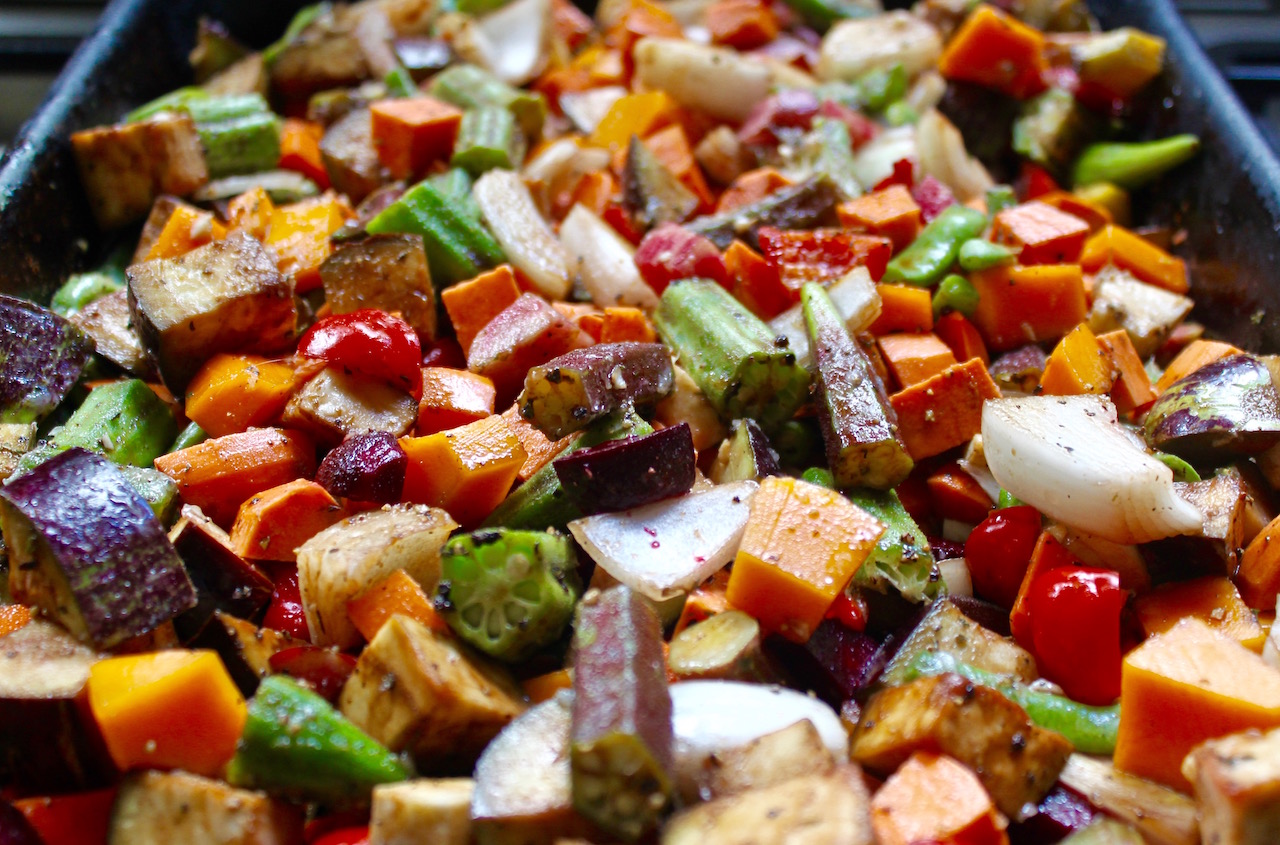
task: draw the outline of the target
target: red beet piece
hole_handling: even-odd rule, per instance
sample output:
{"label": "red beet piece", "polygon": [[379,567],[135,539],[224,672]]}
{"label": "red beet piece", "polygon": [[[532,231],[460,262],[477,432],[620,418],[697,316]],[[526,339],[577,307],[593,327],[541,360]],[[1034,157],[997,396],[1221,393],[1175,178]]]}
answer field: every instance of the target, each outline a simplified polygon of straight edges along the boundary
{"label": "red beet piece", "polygon": [[683,423],[645,436],[620,439],[573,452],[552,462],[554,469],[566,494],[577,507],[587,514],[615,511],[636,507],[686,492],[691,488],[696,476],[696,455],[689,426]]}
{"label": "red beet piece", "polygon": [[318,468],[316,481],[332,495],[366,502],[391,503],[399,501],[403,486],[408,457],[394,436],[386,432],[370,432],[350,436],[328,454]]}

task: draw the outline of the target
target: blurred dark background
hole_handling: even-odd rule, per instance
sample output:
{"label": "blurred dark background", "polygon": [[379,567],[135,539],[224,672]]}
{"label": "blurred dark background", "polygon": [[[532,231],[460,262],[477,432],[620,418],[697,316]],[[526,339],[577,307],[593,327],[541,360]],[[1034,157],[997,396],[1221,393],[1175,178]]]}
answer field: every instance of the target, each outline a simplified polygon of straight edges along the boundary
{"label": "blurred dark background", "polygon": [[[39,104],[56,74],[80,40],[92,31],[104,0],[0,0],[0,146],[7,142]],[[1210,55],[1263,126],[1264,133],[1275,148],[1280,151],[1280,0],[1175,0]]]}

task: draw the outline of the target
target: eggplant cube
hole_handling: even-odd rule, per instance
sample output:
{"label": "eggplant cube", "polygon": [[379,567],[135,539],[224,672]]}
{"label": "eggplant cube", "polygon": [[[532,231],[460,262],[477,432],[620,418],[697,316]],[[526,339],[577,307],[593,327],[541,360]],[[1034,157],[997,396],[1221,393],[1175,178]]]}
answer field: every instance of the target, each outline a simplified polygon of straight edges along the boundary
{"label": "eggplant cube", "polygon": [[339,247],[320,267],[326,300],[335,315],[366,308],[379,308],[389,312],[398,310],[423,339],[433,338],[436,332],[437,316],[435,295],[422,235],[413,234],[382,234]]}
{"label": "eggplant cube", "polygon": [[108,837],[109,845],[165,845],[172,842],[199,843],[224,843],[228,845],[283,845],[302,841],[302,812],[262,793],[234,788],[220,781],[181,772],[148,771],[130,778],[122,785],[114,806]]}
{"label": "eggplant cube", "polygon": [[272,353],[287,348],[292,340],[297,316],[292,279],[280,273],[272,256],[252,236],[237,234],[199,248],[177,258],[151,260],[128,267],[129,299],[133,320],[149,353],[155,358],[166,386],[176,395],[182,395],[190,379],[207,359],[223,351]]}
{"label": "eggplant cube", "polygon": [[406,435],[416,421],[419,405],[408,393],[385,383],[347,374],[331,366],[315,376],[290,399],[283,413],[284,425],[307,431],[323,443],[336,443],[348,436],[374,432],[386,432],[396,436]]}
{"label": "eggplant cube", "polygon": [[0,295],[0,324],[6,328],[0,335],[0,423],[27,423],[36,421],[55,408],[81,376],[94,347],[93,340],[76,326],[48,309],[16,298]]}

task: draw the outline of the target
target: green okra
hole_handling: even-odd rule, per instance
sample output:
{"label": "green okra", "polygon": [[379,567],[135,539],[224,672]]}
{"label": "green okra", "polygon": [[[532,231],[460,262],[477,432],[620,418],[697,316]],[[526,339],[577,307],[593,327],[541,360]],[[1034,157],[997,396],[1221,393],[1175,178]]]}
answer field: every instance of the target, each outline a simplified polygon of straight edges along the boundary
{"label": "green okra", "polygon": [[1073,171],[1073,183],[1078,185],[1106,182],[1131,190],[1147,184],[1195,156],[1200,147],[1200,139],[1194,134],[1182,134],[1158,140],[1132,143],[1098,143],[1085,148],[1076,161]]}
{"label": "green okra", "polygon": [[210,178],[215,179],[223,177],[272,169],[278,164],[280,157],[280,121],[260,94],[252,94],[197,98],[186,103],[183,109],[189,114],[194,122],[203,147]]}
{"label": "green okra", "polygon": [[876,546],[854,575],[853,582],[883,591],[893,587],[908,601],[921,602],[933,599],[946,592],[926,536],[905,508],[895,491],[858,489],[842,491],[853,503],[886,525],[887,529],[878,540]]}
{"label": "green okra", "polygon": [[875,13],[875,8],[855,0],[785,0],[786,5],[799,15],[811,26],[820,32],[824,32],[838,21],[846,19],[865,18]]}
{"label": "green okra", "polygon": [[167,450],[167,453],[175,452],[196,445],[207,440],[209,435],[194,421],[188,424],[177,436]]}
{"label": "green okra", "polygon": [[972,316],[979,304],[980,294],[968,279],[961,275],[950,274],[939,283],[932,298],[932,308],[935,318],[951,311],[955,311],[967,316]]}
{"label": "green okra", "polygon": [[666,288],[653,318],[659,333],[718,413],[726,420],[748,417],[757,420],[766,431],[791,418],[808,397],[809,375],[786,345],[778,346],[775,333],[722,287],[711,280],[694,278],[675,282]]}
{"label": "green okra", "polygon": [[457,208],[475,220],[480,221],[482,217],[482,211],[472,195],[473,179],[467,171],[460,167],[454,167],[430,177],[426,180],[431,184]]}
{"label": "green okra", "polygon": [[550,438],[557,439],[585,427],[591,422],[621,409],[627,405],[646,405],[659,400],[671,392],[674,382],[674,372],[667,350],[660,344],[627,342],[600,344],[566,353],[529,370],[517,403],[521,414]]}
{"label": "green okra", "polygon": [[194,101],[208,99],[211,95],[202,88],[195,86],[188,86],[173,90],[128,112],[122,119],[122,123],[133,123],[142,121],[162,113],[176,111],[185,113],[188,105]]}
{"label": "green okra", "polygon": [[478,175],[495,168],[518,169],[523,162],[526,146],[525,136],[518,128],[513,114],[507,109],[497,106],[481,106],[464,111],[459,127],[450,164],[454,167],[462,168],[472,175]]}
{"label": "green okra", "polygon": [[375,785],[406,780],[412,773],[399,758],[344,717],[320,696],[285,675],[272,675],[262,680],[249,704],[246,722],[236,753],[227,767],[227,780],[234,786],[263,790],[270,794],[299,801],[317,801],[329,804],[366,804]]}
{"label": "green okra", "polygon": [[97,299],[121,289],[124,285],[123,273],[117,273],[104,269],[72,275],[54,294],[50,307],[55,313],[68,317],[80,311]]}
{"label": "green okra", "polygon": [[881,280],[885,283],[901,283],[930,288],[940,280],[957,260],[962,243],[981,235],[987,224],[987,216],[981,212],[958,204],[947,208],[926,226],[912,243],[889,261]]}
{"label": "green okra", "polygon": [[438,74],[432,79],[429,89],[431,95],[464,109],[470,109],[486,106],[496,106],[510,110],[527,138],[539,138],[547,113],[546,101],[541,94],[516,88],[502,81],[484,69],[471,64],[455,64]]}
{"label": "green okra", "polygon": [[993,688],[1024,709],[1034,724],[1064,735],[1075,747],[1076,751],[1088,754],[1110,755],[1114,752],[1120,717],[1120,705],[1102,707],[1081,704],[1061,695],[1032,689],[1023,684],[1013,682],[1002,676],[959,662],[949,655],[935,651],[924,651],[911,660],[906,669],[906,680],[952,672],[974,683]]}
{"label": "green okra", "polygon": [[450,539],[441,553],[441,575],[436,606],[455,633],[463,640],[496,659],[513,664],[558,640],[572,617],[580,592],[572,543],[565,534],[500,528],[479,530]]}
{"label": "green okra", "polygon": [[502,248],[479,220],[460,207],[429,180],[417,184],[366,224],[368,234],[401,233],[422,235],[433,281],[440,287],[474,277],[482,270],[500,263],[506,258]]}
{"label": "green okra", "polygon": [[967,272],[978,271],[1016,262],[1019,251],[1002,244],[998,244],[981,238],[973,238],[966,241],[961,245],[958,255],[959,268]]}

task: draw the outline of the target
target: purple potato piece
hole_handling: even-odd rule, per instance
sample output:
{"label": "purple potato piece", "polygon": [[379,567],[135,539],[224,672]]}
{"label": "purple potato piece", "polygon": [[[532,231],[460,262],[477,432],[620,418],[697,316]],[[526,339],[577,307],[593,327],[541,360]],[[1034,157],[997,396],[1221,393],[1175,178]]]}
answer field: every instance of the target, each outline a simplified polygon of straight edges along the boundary
{"label": "purple potato piece", "polygon": [[0,334],[0,423],[26,423],[39,420],[60,403],[80,377],[94,349],[93,340],[79,328],[52,311],[16,298],[0,295],[0,324],[5,328]]}
{"label": "purple potato piece", "polygon": [[332,495],[360,501],[387,504],[398,502],[402,491],[408,460],[406,454],[393,435],[386,432],[370,432],[350,436],[328,453],[319,466],[315,480]]}
{"label": "purple potato piece", "polygon": [[765,642],[766,652],[773,657],[774,664],[784,668],[790,675],[795,688],[811,691],[820,699],[838,709],[847,700],[860,697],[876,682],[891,656],[885,644],[867,633],[853,630],[836,619],[827,619],[820,624],[806,643],[800,644],[772,635]]}
{"label": "purple potato piece", "polygon": [[181,518],[168,535],[185,566],[197,593],[197,605],[174,619],[175,629],[181,641],[188,642],[197,636],[218,610],[243,619],[255,619],[270,601],[274,588],[272,581],[262,570],[233,551],[228,534],[193,505],[183,506]]}
{"label": "purple potato piece", "polygon": [[1172,384],[1157,398],[1144,419],[1144,433],[1147,443],[1154,449],[1175,454],[1192,462],[1214,463],[1263,451],[1280,441],[1280,398],[1267,365],[1255,355],[1243,353],[1228,356],[1205,366]]}
{"label": "purple potato piece", "polygon": [[21,812],[8,801],[0,800],[0,845],[43,845],[43,840]]}
{"label": "purple potato piece", "polygon": [[586,515],[629,509],[684,493],[691,488],[696,477],[696,457],[690,428],[686,422],[644,436],[626,438],[575,451],[553,461],[553,466],[565,495]]}
{"label": "purple potato piece", "polygon": [[102,650],[152,630],[196,605],[198,596],[180,558],[149,506],[114,465],[103,457],[78,447],[54,456],[0,490],[3,532],[10,554],[10,589],[15,601],[33,605],[63,624],[78,638]]}
{"label": "purple potato piece", "polygon": [[1102,815],[1085,797],[1071,788],[1058,784],[1053,787],[1037,805],[1036,814],[1023,821],[1011,824],[1009,831],[1011,845],[1041,845],[1059,842],[1067,836],[1084,828]]}
{"label": "purple potato piece", "polygon": [[991,363],[990,372],[993,379],[1001,389],[1011,389],[1027,393],[1033,392],[1040,381],[1047,363],[1048,356],[1038,345],[1028,345],[1003,354]]}

